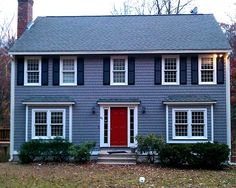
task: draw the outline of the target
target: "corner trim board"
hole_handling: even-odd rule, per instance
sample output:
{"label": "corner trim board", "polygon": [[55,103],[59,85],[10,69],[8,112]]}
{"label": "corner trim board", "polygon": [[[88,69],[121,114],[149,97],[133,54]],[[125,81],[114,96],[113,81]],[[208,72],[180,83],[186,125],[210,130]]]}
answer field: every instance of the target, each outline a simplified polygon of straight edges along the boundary
{"label": "corner trim board", "polygon": [[9,161],[13,160],[14,148],[14,121],[15,105],[15,62],[16,61],[12,60],[11,65],[11,97],[10,112],[11,116],[10,121],[10,131],[11,129],[10,134],[10,157]]}

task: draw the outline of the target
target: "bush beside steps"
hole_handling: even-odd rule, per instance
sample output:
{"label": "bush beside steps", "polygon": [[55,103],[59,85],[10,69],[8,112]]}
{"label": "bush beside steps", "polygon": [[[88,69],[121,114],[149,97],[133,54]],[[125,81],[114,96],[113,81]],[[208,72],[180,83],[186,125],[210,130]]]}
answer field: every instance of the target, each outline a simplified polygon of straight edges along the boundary
{"label": "bush beside steps", "polygon": [[31,140],[22,144],[19,153],[19,159],[21,163],[26,164],[34,162],[65,162],[72,161],[80,163],[84,163],[89,161],[92,149],[95,147],[95,142],[88,142],[78,145],[73,144],[64,139],[60,138],[54,138],[56,139],[44,140],[41,139],[37,140]]}

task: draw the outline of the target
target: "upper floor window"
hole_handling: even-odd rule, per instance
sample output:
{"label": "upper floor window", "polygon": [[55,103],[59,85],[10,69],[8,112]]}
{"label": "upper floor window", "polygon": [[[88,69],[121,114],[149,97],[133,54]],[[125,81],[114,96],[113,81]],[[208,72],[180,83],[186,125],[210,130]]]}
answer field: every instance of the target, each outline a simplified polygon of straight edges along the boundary
{"label": "upper floor window", "polygon": [[128,58],[126,57],[121,57],[117,56],[119,57],[112,57],[111,60],[111,85],[128,85]]}
{"label": "upper floor window", "polygon": [[65,110],[44,110],[38,109],[40,110],[33,110],[32,127],[33,134],[33,138],[47,138],[60,137],[64,137],[65,133],[64,134],[65,126]]}
{"label": "upper floor window", "polygon": [[211,56],[199,56],[199,84],[215,84],[216,82],[216,59],[213,55]]}
{"label": "upper floor window", "polygon": [[206,132],[207,128],[206,121],[207,123],[206,116],[206,109],[173,109],[173,138],[176,139],[206,139],[207,137]]}
{"label": "upper floor window", "polygon": [[26,57],[25,60],[25,82],[24,80],[25,85],[32,86],[40,86],[41,84],[41,58],[39,57]]}
{"label": "upper floor window", "polygon": [[179,83],[179,56],[163,56],[162,59],[162,84],[165,85],[178,85]]}
{"label": "upper floor window", "polygon": [[61,57],[60,62],[60,85],[66,85],[70,86],[73,85],[77,85],[77,61],[76,57]]}

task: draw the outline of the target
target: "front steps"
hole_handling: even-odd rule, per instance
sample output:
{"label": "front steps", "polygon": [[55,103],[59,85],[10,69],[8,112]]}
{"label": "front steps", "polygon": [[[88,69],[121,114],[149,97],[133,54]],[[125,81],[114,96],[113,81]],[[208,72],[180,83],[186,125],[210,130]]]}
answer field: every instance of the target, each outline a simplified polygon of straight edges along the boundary
{"label": "front steps", "polygon": [[116,148],[112,149],[108,148],[110,149],[101,149],[99,153],[97,163],[100,164],[109,164],[114,165],[112,164],[125,165],[132,165],[136,164],[136,157],[135,153],[132,153],[131,150],[126,148],[127,149]]}

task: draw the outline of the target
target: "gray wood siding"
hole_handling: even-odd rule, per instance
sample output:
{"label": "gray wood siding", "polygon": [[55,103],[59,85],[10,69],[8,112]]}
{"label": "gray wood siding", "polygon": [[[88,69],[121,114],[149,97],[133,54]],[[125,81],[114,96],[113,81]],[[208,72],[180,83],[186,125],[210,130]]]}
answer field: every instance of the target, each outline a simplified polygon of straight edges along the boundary
{"label": "gray wood siding", "polygon": [[[55,95],[62,96],[70,96],[77,102],[73,107],[73,132],[72,137],[74,143],[80,143],[87,140],[96,141],[97,145],[99,145],[100,129],[99,130],[100,118],[99,106],[95,102],[100,98],[139,98],[141,101],[141,106],[146,106],[146,112],[144,115],[141,111],[141,107],[139,105],[138,122],[138,133],[141,134],[155,133],[161,135],[165,138],[166,132],[166,126],[165,107],[162,103],[165,97],[171,94],[209,94],[213,99],[217,100],[217,104],[214,105],[214,137],[215,141],[226,143],[226,88],[225,84],[221,85],[191,85],[191,66],[190,57],[188,57],[187,68],[187,85],[170,86],[158,85],[154,84],[154,56],[142,56],[140,55],[135,57],[135,85],[121,86],[115,86],[103,85],[103,56],[86,56],[84,64],[84,85],[78,86],[52,86],[52,60],[49,61],[49,82],[48,86],[33,87],[21,86],[15,86],[15,117],[14,150],[18,150],[20,146],[25,140],[25,105],[21,104],[23,99],[33,96]],[[92,115],[92,107],[96,107],[96,113]],[[31,111],[29,114],[29,123],[31,123]],[[68,109],[66,112],[66,120],[68,120]],[[68,131],[66,128],[66,137],[68,137]],[[31,136],[31,131],[29,131],[29,139]],[[211,135],[210,130],[207,135]]]}

